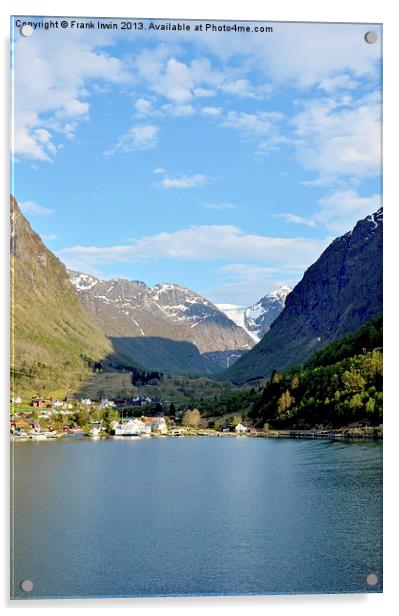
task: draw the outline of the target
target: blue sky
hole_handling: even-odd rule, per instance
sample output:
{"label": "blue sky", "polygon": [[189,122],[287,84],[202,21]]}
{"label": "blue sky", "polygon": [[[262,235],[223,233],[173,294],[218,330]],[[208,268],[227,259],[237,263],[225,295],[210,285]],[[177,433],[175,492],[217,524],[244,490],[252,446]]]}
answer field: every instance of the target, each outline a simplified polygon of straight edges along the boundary
{"label": "blue sky", "polygon": [[22,38],[15,27],[14,72],[13,191],[34,229],[67,266],[104,277],[124,277],[142,280],[151,286],[159,282],[175,282],[192,288],[218,303],[251,304],[281,283],[296,283],[333,237],[349,230],[357,220],[378,209],[381,203],[380,170],[381,72],[380,44],[368,45],[363,34],[371,28],[381,37],[380,26],[273,23],[273,33],[164,33],[120,31],[35,30],[31,38]]}

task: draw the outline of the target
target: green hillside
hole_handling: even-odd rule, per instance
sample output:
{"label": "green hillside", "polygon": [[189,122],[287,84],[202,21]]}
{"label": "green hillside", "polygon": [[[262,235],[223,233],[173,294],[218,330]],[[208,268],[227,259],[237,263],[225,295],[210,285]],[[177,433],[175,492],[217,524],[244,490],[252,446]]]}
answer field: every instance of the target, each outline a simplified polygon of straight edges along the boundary
{"label": "green hillside", "polygon": [[355,355],[363,354],[365,352],[369,352],[377,348],[382,348],[383,344],[383,316],[380,314],[371,319],[355,333],[347,335],[332,343],[325,348],[318,351],[309,359],[305,366],[311,368],[329,365]]}
{"label": "green hillside", "polygon": [[12,394],[26,397],[37,395],[58,397],[79,388],[92,373],[85,357],[94,362],[102,359],[112,352],[112,345],[83,309],[71,284],[65,266],[44,245],[41,239],[32,229],[22,214],[15,199],[11,197],[11,366]]}
{"label": "green hillside", "polygon": [[342,337],[312,357],[305,368],[293,368],[285,372],[273,371],[266,382],[249,390],[230,392],[214,402],[206,401],[198,407],[203,414],[216,417],[236,413],[248,418],[261,427],[266,423],[275,428],[311,428],[317,426],[343,426],[355,423],[362,425],[378,425],[382,423],[382,389],[383,357],[380,343],[382,338],[382,316],[372,319],[354,335]]}

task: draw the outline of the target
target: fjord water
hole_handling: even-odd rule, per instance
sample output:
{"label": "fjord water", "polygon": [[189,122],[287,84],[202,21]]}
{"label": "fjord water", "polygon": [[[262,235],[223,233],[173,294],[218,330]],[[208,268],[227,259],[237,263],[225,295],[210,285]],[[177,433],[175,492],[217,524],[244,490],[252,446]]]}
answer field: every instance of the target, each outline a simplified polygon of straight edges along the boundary
{"label": "fjord water", "polygon": [[[13,553],[12,594],[16,598],[297,593],[341,593],[382,591],[382,444],[375,442],[343,442],[277,439],[189,437],[134,440],[86,440],[64,439],[53,442],[23,442],[13,444]],[[20,591],[20,581],[31,579],[34,586],[30,594]],[[378,575],[378,585],[369,588],[365,579],[370,572]]]}

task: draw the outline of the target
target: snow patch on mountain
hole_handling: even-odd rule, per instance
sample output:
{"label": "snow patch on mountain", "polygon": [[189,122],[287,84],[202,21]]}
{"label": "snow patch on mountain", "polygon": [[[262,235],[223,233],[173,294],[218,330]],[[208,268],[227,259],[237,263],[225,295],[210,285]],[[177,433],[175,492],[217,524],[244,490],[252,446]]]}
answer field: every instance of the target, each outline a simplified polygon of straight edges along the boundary
{"label": "snow patch on mountain", "polygon": [[267,294],[251,307],[244,307],[231,304],[217,304],[218,308],[222,311],[233,321],[247,332],[257,344],[270,327],[271,323],[276,319],[284,307],[286,298],[289,293],[292,289],[287,285],[282,285],[277,289]]}
{"label": "snow patch on mountain", "polygon": [[72,271],[68,270],[69,277],[71,282],[76,289],[81,291],[85,291],[90,289],[96,285],[99,281],[99,279],[87,274]]}
{"label": "snow patch on mountain", "polygon": [[[168,283],[160,283],[151,288],[139,281],[130,281],[126,279],[99,280],[86,274],[70,271],[70,279],[76,288],[82,304],[93,318],[100,324],[104,332],[117,343],[128,344],[129,338],[144,336],[155,339],[150,342],[162,346],[162,340],[184,341],[193,343],[212,369],[224,368],[240,355],[254,346],[254,339],[244,328],[239,326],[207,299],[190,289],[180,285]],[[230,363],[226,365],[226,358],[230,354]]]}
{"label": "snow patch on mountain", "polygon": [[232,304],[217,304],[216,306],[231,320],[237,325],[246,331],[251,338],[256,342],[260,341],[259,340],[258,336],[253,332],[246,328],[246,313],[249,309],[245,307]]}

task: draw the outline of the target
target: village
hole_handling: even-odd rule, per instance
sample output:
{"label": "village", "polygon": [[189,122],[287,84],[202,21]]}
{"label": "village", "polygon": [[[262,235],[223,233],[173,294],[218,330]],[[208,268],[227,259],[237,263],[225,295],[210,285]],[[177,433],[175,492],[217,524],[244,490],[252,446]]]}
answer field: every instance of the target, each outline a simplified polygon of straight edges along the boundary
{"label": "village", "polygon": [[260,436],[264,433],[241,422],[241,418],[234,416],[227,422],[212,421],[202,417],[197,409],[185,409],[177,411],[172,403],[168,403],[157,397],[147,397],[139,396],[128,399],[122,398],[94,400],[67,396],[62,400],[47,400],[41,397],[36,397],[28,401],[16,395],[11,400],[10,435],[13,440],[41,440],[72,436],[76,436],[95,438],[122,437],[138,438],[175,436],[173,437],[214,435],[237,436]]}

